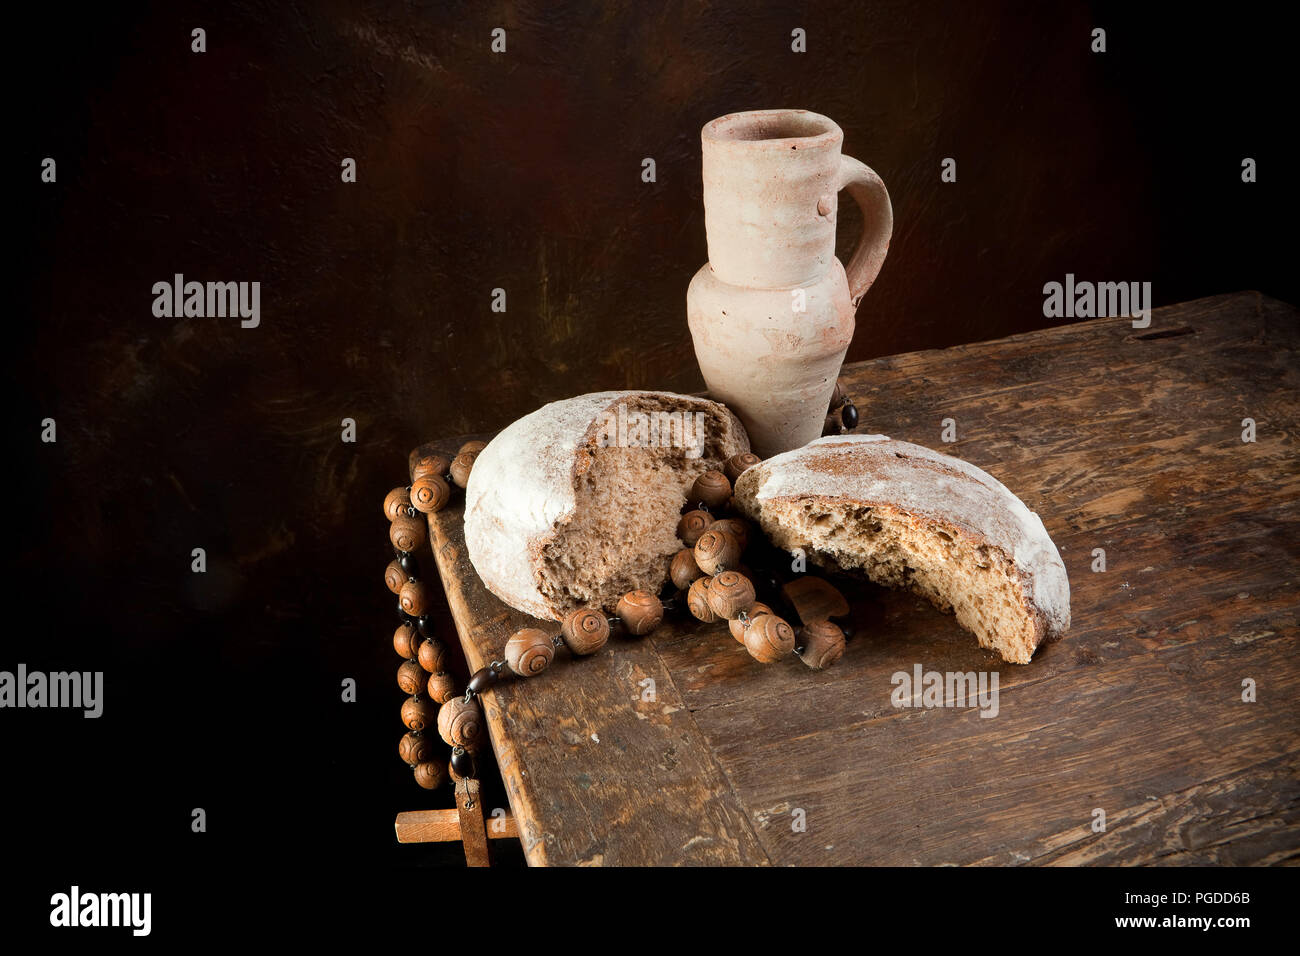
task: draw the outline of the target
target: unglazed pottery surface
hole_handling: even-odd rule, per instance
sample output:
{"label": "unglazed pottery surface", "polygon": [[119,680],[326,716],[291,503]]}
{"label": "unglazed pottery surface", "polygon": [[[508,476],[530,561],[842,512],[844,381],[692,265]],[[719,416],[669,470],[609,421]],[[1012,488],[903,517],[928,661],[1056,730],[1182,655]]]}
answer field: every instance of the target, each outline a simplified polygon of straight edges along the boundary
{"label": "unglazed pottery surface", "polygon": [[[884,184],[872,170],[841,152],[843,131],[829,118],[804,110],[766,110],[732,114],[712,121],[702,131],[705,218],[709,258],[691,282],[687,297],[688,317],[698,361],[712,397],[730,406],[746,425],[755,452],[764,458],[802,445],[819,436],[838,372],[854,332],[856,306],[876,277],[887,254],[893,213]],[[847,188],[863,210],[864,232],[846,268],[834,255],[839,190]]]}

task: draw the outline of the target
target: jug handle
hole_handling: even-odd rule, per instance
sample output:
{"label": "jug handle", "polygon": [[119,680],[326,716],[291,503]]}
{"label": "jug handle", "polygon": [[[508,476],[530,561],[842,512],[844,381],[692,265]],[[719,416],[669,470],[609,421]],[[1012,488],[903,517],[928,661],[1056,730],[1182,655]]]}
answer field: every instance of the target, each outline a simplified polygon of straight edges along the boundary
{"label": "jug handle", "polygon": [[856,309],[860,301],[878,276],[887,254],[893,226],[892,206],[884,183],[874,171],[856,159],[845,155],[841,159],[837,190],[847,189],[862,211],[864,224],[862,234],[845,268],[852,305]]}

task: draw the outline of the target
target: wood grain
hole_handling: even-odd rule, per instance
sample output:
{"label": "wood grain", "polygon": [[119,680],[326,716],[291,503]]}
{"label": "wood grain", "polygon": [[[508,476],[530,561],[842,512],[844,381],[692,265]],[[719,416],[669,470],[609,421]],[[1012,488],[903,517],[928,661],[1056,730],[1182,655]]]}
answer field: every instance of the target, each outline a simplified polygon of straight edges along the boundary
{"label": "wood grain", "polygon": [[[399,843],[449,842],[461,841],[460,810],[456,808],[399,812],[395,821],[396,838]],[[518,838],[518,832],[513,816],[507,813],[502,818],[486,822],[487,838],[492,839]]]}
{"label": "wood grain", "polygon": [[[1102,319],[969,346],[894,356],[845,368],[844,379],[863,416],[858,432],[880,432],[959,455],[996,475],[1042,517],[1067,563],[1072,589],[1073,628],[1024,667],[1004,664],[947,617],[909,595],[838,577],[834,582],[850,600],[852,636],[841,662],[820,673],[794,659],[760,666],[718,625],[674,613],[648,638],[615,637],[590,660],[560,655],[545,676],[499,686],[485,700],[490,733],[530,863],[866,864],[1295,863],[1300,856],[1300,667],[1297,663],[1300,470],[1297,466],[1300,314],[1258,293],[1239,293],[1156,310],[1150,329],[1134,330],[1126,319]],[[472,668],[499,655],[511,630],[535,623],[487,595],[464,555],[459,495],[429,522],[442,580]],[[901,708],[891,703],[892,676],[918,665],[933,671],[997,672],[998,715],[982,718],[979,707]],[[1257,441],[1242,443],[1242,418],[1256,420]],[[958,441],[941,443],[944,418],[956,420]],[[640,681],[654,678],[657,701],[642,700]],[[1256,682],[1257,701],[1241,700],[1245,679]],[[1105,549],[1106,571],[1092,571],[1096,548]],[[455,450],[464,436],[420,449]],[[1092,830],[1097,809],[1106,814],[1106,832]]]}
{"label": "wood grain", "polygon": [[491,860],[478,779],[463,778],[456,781],[454,789],[459,829],[468,867],[489,867]]}

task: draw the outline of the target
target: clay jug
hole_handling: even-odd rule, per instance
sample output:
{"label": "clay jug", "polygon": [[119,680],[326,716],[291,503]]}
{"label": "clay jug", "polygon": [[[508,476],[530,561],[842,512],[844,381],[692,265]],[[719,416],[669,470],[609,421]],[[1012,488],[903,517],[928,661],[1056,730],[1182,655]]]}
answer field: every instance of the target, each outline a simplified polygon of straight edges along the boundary
{"label": "clay jug", "polygon": [[[854,330],[856,307],[878,274],[886,256],[892,229],[892,207],[884,184],[872,169],[841,153],[843,131],[833,121],[817,113],[788,109],[734,113],[711,121],[702,129],[704,206],[709,262],[694,276],[687,293],[688,318],[698,361],[711,397],[727,404],[744,422],[755,452],[763,458],[798,447],[820,436],[837,377]],[[846,269],[834,255],[838,196],[846,188],[862,209],[865,227]]]}

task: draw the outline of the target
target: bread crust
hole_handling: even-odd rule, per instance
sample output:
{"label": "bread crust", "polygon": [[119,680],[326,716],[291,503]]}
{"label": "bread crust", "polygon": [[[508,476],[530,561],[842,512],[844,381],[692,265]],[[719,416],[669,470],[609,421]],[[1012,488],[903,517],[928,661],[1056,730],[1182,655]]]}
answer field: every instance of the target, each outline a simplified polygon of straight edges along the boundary
{"label": "bread crust", "polygon": [[[1039,644],[1056,639],[1070,627],[1069,584],[1063,561],[1040,519],[1000,482],[972,464],[919,446],[878,435],[852,435],[819,439],[802,448],[775,457],[745,472],[737,481],[734,501],[743,513],[760,524],[776,546],[786,548],[802,545],[773,513],[773,505],[801,502],[822,510],[845,505],[869,508],[917,528],[959,537],[973,549],[982,548],[1005,564],[1018,586],[1021,608],[1032,624],[1029,633],[1012,637],[995,648],[1010,662],[1027,664]],[[981,645],[993,647],[981,634]]]}
{"label": "bread crust", "polygon": [[478,456],[466,488],[465,533],[469,558],[487,588],[504,602],[541,619],[559,620],[572,606],[553,599],[542,591],[543,552],[559,531],[575,514],[580,480],[589,468],[620,403],[637,410],[704,412],[709,423],[702,454],[691,460],[683,449],[682,462],[708,460],[708,448],[716,448],[723,458],[749,450],[749,441],[738,419],[724,405],[696,397],[660,391],[610,391],[587,394],[549,404],[513,423],[497,435]]}

